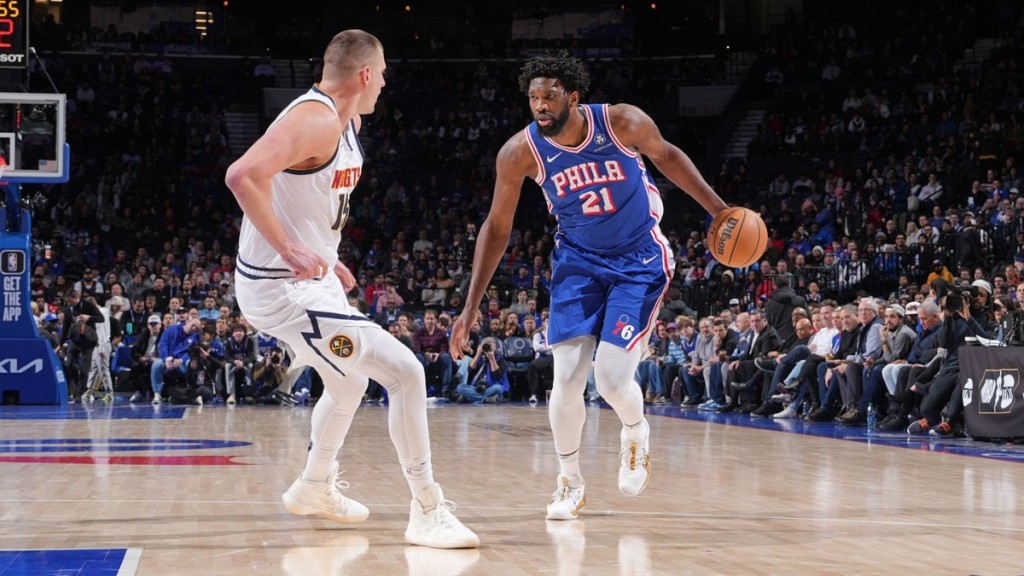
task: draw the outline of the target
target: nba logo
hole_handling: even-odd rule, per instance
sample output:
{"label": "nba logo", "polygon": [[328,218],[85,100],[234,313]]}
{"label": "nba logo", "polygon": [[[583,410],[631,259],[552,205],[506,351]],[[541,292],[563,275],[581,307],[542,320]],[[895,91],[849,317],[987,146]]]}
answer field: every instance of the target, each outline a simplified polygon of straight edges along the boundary
{"label": "nba logo", "polygon": [[25,253],[18,250],[6,250],[0,253],[0,270],[3,274],[12,275],[23,274],[25,267]]}

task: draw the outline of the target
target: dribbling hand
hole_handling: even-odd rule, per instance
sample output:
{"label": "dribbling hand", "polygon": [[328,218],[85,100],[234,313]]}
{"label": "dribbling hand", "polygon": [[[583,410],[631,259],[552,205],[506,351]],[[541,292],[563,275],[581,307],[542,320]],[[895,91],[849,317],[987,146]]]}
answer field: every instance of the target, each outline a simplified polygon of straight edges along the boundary
{"label": "dribbling hand", "polygon": [[473,352],[468,344],[470,327],[477,322],[479,312],[475,310],[471,312],[463,312],[455,321],[452,326],[450,341],[450,352],[454,360],[461,359],[468,352]]}
{"label": "dribbling hand", "polygon": [[305,279],[322,278],[327,272],[327,265],[326,261],[307,247],[299,244],[291,244],[288,250],[282,252],[281,256],[285,263],[299,279]]}

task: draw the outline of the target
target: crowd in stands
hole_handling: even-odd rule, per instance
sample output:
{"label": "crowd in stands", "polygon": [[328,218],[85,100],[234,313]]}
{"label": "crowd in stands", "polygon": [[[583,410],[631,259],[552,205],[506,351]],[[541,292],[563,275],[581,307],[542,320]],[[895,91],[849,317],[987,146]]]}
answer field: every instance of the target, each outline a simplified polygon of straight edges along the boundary
{"label": "crowd in stands", "polygon": [[[891,18],[847,22],[792,18],[767,35],[749,82],[774,102],[742,162],[733,158],[704,174],[725,200],[760,211],[772,235],[763,261],[742,269],[725,268],[709,257],[695,203],[668,214],[662,224],[677,256],[675,277],[638,378],[650,402],[753,412],[862,422],[867,404],[897,406],[903,420],[920,405],[882,379],[882,365],[925,364],[927,337],[945,308],[947,330],[1008,342],[1019,341],[1015,314],[1024,262],[1024,201],[1017,159],[1024,150],[1020,12],[1001,15],[1000,46],[978,67],[953,68],[958,55],[986,29],[984,17],[970,4],[892,8]],[[47,70],[68,93],[68,135],[73,157],[71,182],[44,188],[35,207],[33,301],[61,344],[69,340],[69,290],[120,323],[123,354],[115,344],[108,360],[128,371],[136,399],[164,393],[156,383],[169,374],[186,400],[294,402],[294,390],[315,389],[315,373],[285,375],[289,353],[263,334],[253,334],[233,302],[232,279],[240,213],[223,184],[223,172],[233,157],[222,112],[236,99],[257,99],[257,61],[228,71],[140,53],[66,56],[47,51]],[[487,212],[498,145],[530,120],[524,97],[513,85],[519,62],[392,63],[381,103],[360,134],[368,156],[338,255],[359,279],[352,300],[419,354],[434,395],[454,401],[491,402],[513,397],[537,400],[550,383],[550,349],[544,339],[554,223],[533,183],[527,183],[509,248],[486,295],[481,325],[475,328],[469,357],[453,362],[445,332],[461,308],[478,226]],[[589,101],[629,101],[652,113],[668,136],[696,159],[702,138],[677,117],[673,87],[686,69],[653,60],[588,62],[593,79]],[[955,362],[948,345],[936,376],[944,383]],[[967,308],[942,301],[973,289]],[[907,387],[923,398],[926,382],[912,379]],[[943,422],[929,403],[929,428]],[[380,401],[384,390],[372,385],[367,399]],[[171,349],[156,334],[174,331]],[[660,181],[665,196],[681,194]],[[76,392],[90,390],[82,377]]]}

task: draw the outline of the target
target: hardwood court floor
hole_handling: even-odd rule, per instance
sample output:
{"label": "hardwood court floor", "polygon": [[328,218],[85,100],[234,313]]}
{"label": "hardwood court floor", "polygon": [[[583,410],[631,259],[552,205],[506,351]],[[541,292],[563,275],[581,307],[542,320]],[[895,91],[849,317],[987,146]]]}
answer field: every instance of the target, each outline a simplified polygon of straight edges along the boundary
{"label": "hardwood court floor", "polygon": [[[45,552],[22,553],[20,568],[3,562],[18,550],[120,550],[121,574],[163,575],[520,574],[978,574],[1021,574],[1024,538],[1021,453],[1007,450],[1003,460],[950,454],[943,440],[907,442],[904,435],[858,442],[809,435],[801,423],[761,422],[766,429],[745,428],[746,417],[704,421],[673,408],[652,410],[653,480],[642,497],[624,498],[615,487],[619,423],[611,410],[589,406],[583,453],[588,505],[578,522],[546,522],[542,513],[553,487],[557,469],[544,406],[434,406],[430,411],[435,476],[458,506],[457,515],[481,535],[482,548],[469,551],[440,551],[408,546],[402,541],[410,498],[386,431],[387,408],[366,405],[357,416],[341,459],[350,494],[371,508],[369,521],[349,528],[291,515],[283,509],[279,497],[303,467],[308,432],[309,408],[239,408],[97,407],[0,408],[0,519],[0,574],[45,574]],[[115,574],[84,568],[78,574]]]}

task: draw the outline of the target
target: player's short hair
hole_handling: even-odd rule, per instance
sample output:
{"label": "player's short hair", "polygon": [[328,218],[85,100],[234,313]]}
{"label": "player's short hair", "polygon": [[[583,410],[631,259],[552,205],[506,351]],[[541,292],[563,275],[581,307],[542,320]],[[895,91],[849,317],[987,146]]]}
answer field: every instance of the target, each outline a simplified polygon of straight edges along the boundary
{"label": "player's short hair", "polygon": [[524,93],[528,93],[531,81],[536,78],[550,78],[557,79],[568,94],[574,91],[579,92],[581,98],[586,95],[590,83],[589,75],[581,61],[563,50],[554,56],[541,56],[535,57],[526,62],[522,68],[518,80],[520,90]]}
{"label": "player's short hair", "polygon": [[367,32],[356,29],[342,31],[334,36],[326,48],[324,55],[324,71],[335,70],[339,76],[344,76],[354,73],[369,63],[378,50],[383,50],[382,44],[378,38]]}

